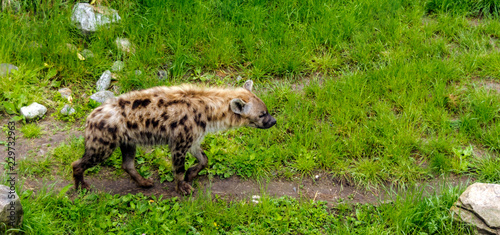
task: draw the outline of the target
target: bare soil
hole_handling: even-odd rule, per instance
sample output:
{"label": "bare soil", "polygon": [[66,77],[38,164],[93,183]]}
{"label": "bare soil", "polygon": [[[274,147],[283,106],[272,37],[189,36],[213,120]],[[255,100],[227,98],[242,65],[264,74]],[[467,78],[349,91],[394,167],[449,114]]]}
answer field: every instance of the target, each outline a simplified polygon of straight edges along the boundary
{"label": "bare soil", "polygon": [[[326,201],[330,207],[340,202],[380,204],[391,200],[394,195],[403,194],[405,190],[400,187],[388,184],[380,189],[369,190],[345,183],[326,173],[317,173],[313,178],[305,177],[294,180],[276,179],[264,179],[260,180],[246,179],[236,176],[225,179],[217,177],[200,176],[194,181],[193,185],[198,191],[194,193],[195,198],[200,192],[206,192],[230,200],[251,200],[254,195],[266,195],[275,197],[288,196],[310,200],[317,200]],[[45,156],[50,150],[83,134],[78,125],[68,127],[65,123],[57,121],[50,117],[48,117],[38,123],[43,128],[44,133],[41,137],[33,139],[25,139],[19,130],[20,124],[16,128],[16,162],[26,159],[34,160]],[[159,176],[153,175],[156,184],[151,188],[140,188],[132,181],[126,173],[117,176],[115,172],[109,168],[103,167],[98,175],[86,176],[87,182],[91,184],[94,191],[124,195],[141,193],[148,196],[152,195],[159,196],[163,194],[163,198],[181,197],[176,191],[173,182],[160,183]],[[74,182],[64,179],[49,180],[44,178],[24,177],[23,189],[36,192],[45,187],[49,187],[53,190],[57,191]],[[425,182],[416,186],[429,193],[437,192],[444,185],[466,185],[473,180],[466,177],[449,177]],[[0,123],[4,127],[8,122],[7,118],[1,118]],[[0,136],[0,140],[6,141],[6,134],[3,130]],[[6,161],[7,154],[2,154],[0,158],[2,162]],[[6,153],[6,147],[2,145],[2,152]],[[4,169],[0,167],[0,174],[4,174]],[[74,191],[69,194],[76,195]]]}

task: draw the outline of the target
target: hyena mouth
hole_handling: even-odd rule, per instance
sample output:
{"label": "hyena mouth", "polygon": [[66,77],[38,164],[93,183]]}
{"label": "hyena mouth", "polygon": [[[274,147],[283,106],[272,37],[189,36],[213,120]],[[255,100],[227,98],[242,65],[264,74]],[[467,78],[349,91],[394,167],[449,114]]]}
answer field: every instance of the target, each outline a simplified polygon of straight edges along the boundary
{"label": "hyena mouth", "polygon": [[274,117],[270,116],[269,117],[267,121],[268,122],[265,122],[263,126],[259,126],[258,128],[263,129],[267,129],[275,125],[276,123],[276,119]]}

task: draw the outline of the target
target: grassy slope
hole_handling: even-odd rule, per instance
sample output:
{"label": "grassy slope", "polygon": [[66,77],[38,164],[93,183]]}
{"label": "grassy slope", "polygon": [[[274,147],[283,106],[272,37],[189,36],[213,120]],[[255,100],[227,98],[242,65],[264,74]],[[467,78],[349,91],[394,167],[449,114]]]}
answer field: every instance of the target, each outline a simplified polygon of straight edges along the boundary
{"label": "grassy slope", "polygon": [[[442,173],[471,174],[483,181],[500,182],[499,158],[485,156],[479,157],[467,151],[467,146],[495,154],[500,150],[499,94],[484,85],[498,83],[500,22],[487,3],[437,1],[280,1],[177,1],[167,4],[154,1],[111,1],[111,7],[119,10],[122,22],[89,36],[83,36],[70,25],[71,4],[56,0],[48,4],[31,4],[22,0],[25,8],[19,14],[0,13],[0,61],[19,65],[22,72],[0,82],[2,107],[11,113],[34,101],[61,107],[65,101],[54,95],[59,85],[71,87],[77,93],[90,93],[98,76],[116,60],[123,60],[127,65],[118,82],[123,91],[160,85],[202,80],[212,84],[233,84],[237,73],[255,80],[260,94],[278,120],[278,127],[266,131],[243,129],[208,138],[205,143],[210,160],[209,173],[224,176],[235,174],[251,177],[274,174],[287,177],[310,174],[318,168],[362,186],[376,185],[386,181],[402,184],[410,184]],[[128,37],[137,47],[134,55],[120,52],[114,44],[115,37]],[[169,174],[160,160],[162,154],[144,155],[144,166]],[[83,118],[94,105],[85,98],[74,95],[78,117]],[[87,47],[95,54],[94,58],[82,61],[65,44],[75,44],[80,51]],[[63,165],[79,157],[66,151],[56,151],[52,155],[56,162]],[[155,71],[167,63],[171,77],[168,81],[157,81]],[[311,82],[300,91],[292,90],[292,82],[302,82],[304,77]],[[223,79],[213,76],[217,70],[231,74]],[[144,70],[143,76],[133,75],[136,69]],[[111,159],[109,165],[120,165],[118,161]],[[485,17],[476,18],[482,11]]]}

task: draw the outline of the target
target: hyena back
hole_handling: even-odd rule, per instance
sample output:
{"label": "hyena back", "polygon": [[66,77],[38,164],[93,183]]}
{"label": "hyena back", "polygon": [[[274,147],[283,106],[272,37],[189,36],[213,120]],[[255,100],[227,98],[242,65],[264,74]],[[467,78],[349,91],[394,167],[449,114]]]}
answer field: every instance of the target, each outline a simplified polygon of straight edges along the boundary
{"label": "hyena back", "polygon": [[[242,126],[249,126],[264,129],[272,127],[276,122],[275,118],[270,115],[265,104],[256,96],[252,92],[252,81],[248,80],[242,88],[234,89],[212,88],[202,88],[186,85],[178,87],[156,87],[140,91],[131,92],[109,100],[92,112],[87,119],[85,133],[85,152],[82,158],[72,163],[74,180],[76,188],[90,188],[84,180],[84,171],[106,160],[116,148],[120,147],[122,154],[122,167],[140,187],[153,187],[153,181],[142,177],[135,168],[134,162],[137,145],[160,145],[167,144],[171,151],[176,186],[176,190],[182,194],[190,194],[193,190],[190,183],[207,164],[207,157],[200,145],[206,133],[219,131]],[[187,151],[199,160],[197,164],[186,171],[184,165]]]}

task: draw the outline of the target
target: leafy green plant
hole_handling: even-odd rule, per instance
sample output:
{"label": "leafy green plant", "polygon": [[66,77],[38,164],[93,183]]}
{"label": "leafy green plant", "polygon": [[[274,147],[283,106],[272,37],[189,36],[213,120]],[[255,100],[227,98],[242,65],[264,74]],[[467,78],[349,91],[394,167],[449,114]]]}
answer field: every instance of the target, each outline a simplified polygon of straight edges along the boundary
{"label": "leafy green plant", "polygon": [[43,134],[42,129],[38,124],[34,123],[28,123],[30,124],[26,124],[21,127],[20,130],[23,134],[24,137],[27,138],[31,139],[32,138],[38,138]]}
{"label": "leafy green plant", "polygon": [[454,158],[452,158],[451,167],[452,165],[452,171],[456,173],[463,173],[468,171],[470,165],[471,157],[473,157],[473,147],[474,146],[470,145],[464,149],[460,148],[453,148]]}

